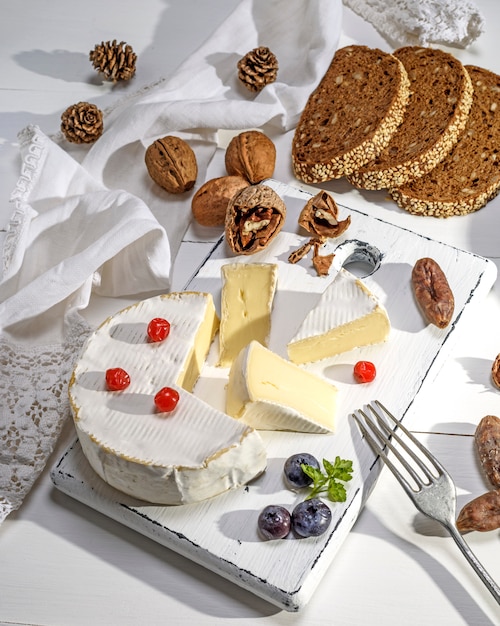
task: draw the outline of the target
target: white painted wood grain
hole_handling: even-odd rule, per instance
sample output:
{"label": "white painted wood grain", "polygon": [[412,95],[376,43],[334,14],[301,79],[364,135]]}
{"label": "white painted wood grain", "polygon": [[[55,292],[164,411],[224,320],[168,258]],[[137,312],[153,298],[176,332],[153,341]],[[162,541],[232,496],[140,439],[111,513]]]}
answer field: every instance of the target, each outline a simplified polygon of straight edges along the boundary
{"label": "white painted wood grain", "polygon": [[[124,496],[106,485],[92,473],[77,442],[68,450],[54,470],[51,478],[59,489],[288,611],[297,611],[306,605],[355,521],[378,475],[378,465],[349,418],[351,412],[377,398],[402,419],[424,385],[433,379],[435,370],[451,352],[457,330],[462,320],[467,318],[469,307],[484,300],[496,277],[496,267],[490,261],[400,228],[343,206],[341,219],[351,215],[351,227],[331,244],[334,251],[349,241],[364,242],[376,247],[381,253],[380,267],[364,281],[386,306],[392,325],[390,339],[383,344],[357,349],[306,367],[331,381],[339,390],[337,426],[335,435],[306,435],[298,433],[262,432],[268,455],[268,471],[248,486],[195,505],[172,507],[146,505]],[[349,483],[346,503],[332,505],[332,525],[325,535],[316,539],[266,542],[260,540],[257,531],[257,516],[266,505],[279,503],[291,509],[302,497],[285,488],[282,476],[283,461],[295,452],[310,452],[318,458],[333,460],[337,455],[353,460],[355,470],[353,480]],[[297,217],[311,194],[274,181],[268,181],[282,196],[287,206],[285,230],[260,254],[239,258],[240,262],[275,262],[278,266],[278,288],[272,315],[270,345],[277,352],[286,353],[286,345],[312,302],[336,276],[333,270],[327,279],[316,276],[308,260],[292,266],[287,260],[290,251],[299,247],[306,238],[298,233]],[[441,331],[423,320],[414,300],[410,280],[413,265],[422,255],[435,258],[446,273],[455,297],[454,317],[449,327]],[[220,267],[236,258],[221,240],[187,286],[188,290],[211,292],[219,308],[221,287]],[[224,410],[227,371],[216,367],[218,346],[215,341],[194,393],[217,408]],[[374,361],[378,372],[376,380],[368,385],[354,384],[351,367],[361,358]]]}

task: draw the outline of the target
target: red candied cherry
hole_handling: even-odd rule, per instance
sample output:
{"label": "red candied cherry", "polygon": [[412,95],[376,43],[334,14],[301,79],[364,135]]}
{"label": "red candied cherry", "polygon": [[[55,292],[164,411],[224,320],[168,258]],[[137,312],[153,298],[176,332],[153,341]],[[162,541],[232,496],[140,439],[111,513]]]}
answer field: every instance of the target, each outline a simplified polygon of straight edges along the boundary
{"label": "red candied cherry", "polygon": [[163,387],[155,396],[154,401],[157,408],[160,412],[172,412],[175,408],[179,400],[179,393],[174,389],[170,387]]}
{"label": "red candied cherry", "polygon": [[355,364],[353,372],[356,382],[361,383],[367,383],[371,382],[375,379],[376,375],[376,369],[374,364],[368,361],[360,361]]}
{"label": "red candied cherry", "polygon": [[111,368],[107,370],[105,376],[108,389],[112,391],[118,391],[126,389],[130,383],[130,375],[123,369],[118,367],[116,368]]}
{"label": "red candied cherry", "polygon": [[165,340],[168,336],[170,332],[170,323],[166,319],[160,318],[153,318],[148,325],[147,329],[147,333],[150,341],[155,342],[160,342]]}

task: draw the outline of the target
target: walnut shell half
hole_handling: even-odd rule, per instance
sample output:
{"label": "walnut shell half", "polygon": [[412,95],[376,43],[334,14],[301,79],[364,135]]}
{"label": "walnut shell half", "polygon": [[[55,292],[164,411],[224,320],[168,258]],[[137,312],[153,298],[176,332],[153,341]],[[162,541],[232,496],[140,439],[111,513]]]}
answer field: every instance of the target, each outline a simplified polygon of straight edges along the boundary
{"label": "walnut shell half", "polygon": [[265,185],[248,186],[241,191],[230,201],[226,215],[225,230],[226,241],[232,250],[238,254],[253,254],[265,248],[276,236],[284,225],[286,214],[286,207],[283,201],[274,190]]}
{"label": "walnut shell half", "polygon": [[349,226],[351,222],[350,216],[340,222],[338,219],[338,207],[333,197],[325,191],[321,191],[310,199],[302,210],[298,220],[299,225],[312,234],[321,237],[332,238],[337,237],[345,231]]}

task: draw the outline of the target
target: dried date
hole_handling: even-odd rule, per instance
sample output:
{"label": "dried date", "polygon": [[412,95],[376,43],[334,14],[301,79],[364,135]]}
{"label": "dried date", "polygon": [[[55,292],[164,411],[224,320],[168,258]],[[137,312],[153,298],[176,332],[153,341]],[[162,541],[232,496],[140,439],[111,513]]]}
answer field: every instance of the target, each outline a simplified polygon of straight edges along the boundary
{"label": "dried date", "polygon": [[493,383],[494,383],[497,388],[500,388],[500,354],[498,354],[494,361],[492,365],[491,371],[491,375]]}
{"label": "dried date", "polygon": [[452,318],[454,310],[454,296],[443,271],[436,261],[430,258],[421,258],[415,264],[412,273],[412,284],[416,300],[426,320],[441,329],[447,327]]}
{"label": "dried date", "polygon": [[496,488],[500,488],[500,418],[492,415],[487,415],[480,420],[475,432],[475,442],[480,460],[483,470],[491,484]]}
{"label": "dried date", "polygon": [[458,530],[462,533],[472,531],[486,532],[500,528],[500,489],[496,489],[485,493],[466,504],[461,510],[457,518],[456,525]]}

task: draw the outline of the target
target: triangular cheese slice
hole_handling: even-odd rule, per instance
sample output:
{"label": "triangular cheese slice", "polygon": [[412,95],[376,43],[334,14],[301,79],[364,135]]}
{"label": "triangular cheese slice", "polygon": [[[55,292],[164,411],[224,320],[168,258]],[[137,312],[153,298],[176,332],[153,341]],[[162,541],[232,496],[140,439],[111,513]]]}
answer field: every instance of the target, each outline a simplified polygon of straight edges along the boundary
{"label": "triangular cheese slice", "polygon": [[342,268],[339,273],[323,293],[318,304],[311,310],[288,345],[288,356],[292,362],[299,364],[317,361],[360,347],[385,341],[389,335],[391,326],[387,311],[361,280]]}
{"label": "triangular cheese slice", "polygon": [[283,430],[316,433],[328,433],[334,431],[337,389],[325,380],[282,358],[254,340],[241,351],[231,367],[227,389],[226,408],[227,413],[255,428],[265,430]]}

